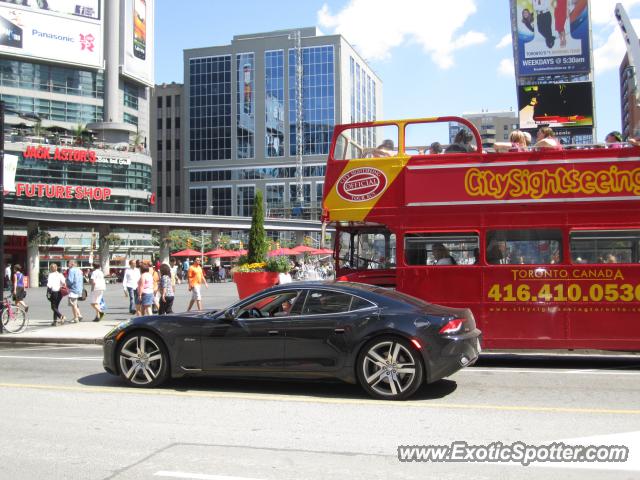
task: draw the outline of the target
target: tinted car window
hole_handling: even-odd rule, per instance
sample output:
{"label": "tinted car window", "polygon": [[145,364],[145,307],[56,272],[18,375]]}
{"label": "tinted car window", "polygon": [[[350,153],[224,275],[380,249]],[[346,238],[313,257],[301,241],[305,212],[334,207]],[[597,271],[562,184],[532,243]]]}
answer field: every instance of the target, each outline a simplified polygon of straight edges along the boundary
{"label": "tinted car window", "polygon": [[351,311],[375,306],[376,305],[367,300],[359,298],[360,297],[353,297],[353,300],[352,300],[350,309]]}
{"label": "tinted car window", "polygon": [[303,315],[324,314],[346,312],[349,310],[352,296],[341,292],[317,290],[311,290],[308,294],[303,310]]}
{"label": "tinted car window", "polygon": [[270,295],[262,297],[242,307],[239,311],[237,317],[245,319],[250,318],[256,318],[286,316],[290,315],[290,311],[296,301],[299,291],[293,290],[274,293]]}

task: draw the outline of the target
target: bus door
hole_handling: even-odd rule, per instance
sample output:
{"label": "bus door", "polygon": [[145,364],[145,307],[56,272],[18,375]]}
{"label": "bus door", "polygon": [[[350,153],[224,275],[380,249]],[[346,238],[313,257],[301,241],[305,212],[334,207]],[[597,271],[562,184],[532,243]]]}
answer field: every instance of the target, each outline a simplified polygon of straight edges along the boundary
{"label": "bus door", "polygon": [[482,331],[487,348],[568,348],[567,271],[563,246],[561,228],[537,229],[487,230],[484,255]]}
{"label": "bus door", "polygon": [[346,277],[347,280],[386,287],[396,287],[396,235],[385,228],[370,228],[338,229],[335,253],[337,262],[336,269],[336,278]]}
{"label": "bus door", "polygon": [[403,265],[398,270],[398,290],[429,302],[454,307],[472,308],[476,320],[480,321],[482,284],[481,269],[478,264],[479,236],[478,232],[410,232],[403,235]]}
{"label": "bus door", "polygon": [[568,301],[570,323],[569,334],[575,348],[591,348],[640,350],[640,230],[610,230],[577,230],[569,232],[569,247],[571,251],[571,266],[567,272],[568,279],[563,294]]}

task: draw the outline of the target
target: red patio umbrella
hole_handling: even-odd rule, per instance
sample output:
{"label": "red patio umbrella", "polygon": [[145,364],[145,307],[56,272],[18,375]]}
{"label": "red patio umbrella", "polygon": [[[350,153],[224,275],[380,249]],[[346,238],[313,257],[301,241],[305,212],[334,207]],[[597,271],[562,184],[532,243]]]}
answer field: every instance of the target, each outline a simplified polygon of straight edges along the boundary
{"label": "red patio umbrella", "polygon": [[304,253],[311,252],[315,250],[317,250],[312,247],[311,247],[304,245],[299,245],[295,247],[290,250],[294,251],[299,254]]}
{"label": "red patio umbrella", "polygon": [[215,249],[204,253],[204,257],[205,256],[216,258],[230,256],[227,254],[231,253],[227,250],[221,249]]}
{"label": "red patio umbrella", "polygon": [[333,254],[333,250],[331,249],[325,248],[321,248],[319,249],[315,249],[309,253],[313,255],[318,255]]}
{"label": "red patio umbrella", "polygon": [[242,255],[246,255],[247,251],[243,249],[244,250],[228,250],[226,251],[226,255],[223,255],[223,257],[234,258],[240,257]]}
{"label": "red patio umbrella", "polygon": [[297,255],[295,254],[299,253],[292,249],[286,248],[281,248],[273,250],[272,250],[267,253],[267,255],[271,257],[274,256],[280,256]]}
{"label": "red patio umbrella", "polygon": [[179,251],[172,254],[170,255],[173,257],[189,257],[200,256],[201,252],[200,251],[196,251],[192,249],[184,249],[186,250]]}

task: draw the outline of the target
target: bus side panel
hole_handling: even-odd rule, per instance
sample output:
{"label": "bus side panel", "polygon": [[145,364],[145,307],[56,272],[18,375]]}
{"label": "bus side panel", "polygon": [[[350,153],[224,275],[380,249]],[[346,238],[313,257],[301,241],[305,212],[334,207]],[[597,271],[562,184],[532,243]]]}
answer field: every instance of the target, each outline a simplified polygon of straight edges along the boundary
{"label": "bus side panel", "polygon": [[478,323],[482,318],[479,314],[482,288],[481,267],[473,265],[441,265],[439,266],[421,266],[401,267],[397,269],[397,290],[422,299],[428,302],[458,308],[471,308]]}
{"label": "bus side panel", "polygon": [[566,283],[565,290],[568,297],[579,297],[579,302],[568,303],[570,323],[569,335],[575,348],[595,348],[621,350],[640,350],[640,267],[636,266],[610,264],[612,265],[575,265],[569,268],[568,273],[569,279]]}
{"label": "bus side panel", "polygon": [[557,268],[547,266],[542,268],[536,266],[516,265],[492,265],[480,267],[483,271],[483,338],[487,348],[521,348],[525,349],[548,348],[570,348],[567,342],[568,320],[568,313],[563,303],[556,301],[553,297],[553,285],[558,284],[555,280],[547,282],[549,293],[535,276],[536,272],[549,272],[550,277],[556,276]]}

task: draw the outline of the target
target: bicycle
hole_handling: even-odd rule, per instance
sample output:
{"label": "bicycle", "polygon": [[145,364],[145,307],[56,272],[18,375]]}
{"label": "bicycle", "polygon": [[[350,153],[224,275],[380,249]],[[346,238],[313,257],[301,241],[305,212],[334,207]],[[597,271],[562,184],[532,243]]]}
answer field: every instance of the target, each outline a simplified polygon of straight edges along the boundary
{"label": "bicycle", "polygon": [[28,316],[25,310],[21,306],[13,305],[11,302],[11,297],[5,297],[0,305],[1,331],[5,331],[9,333],[19,333],[25,330],[28,325]]}

